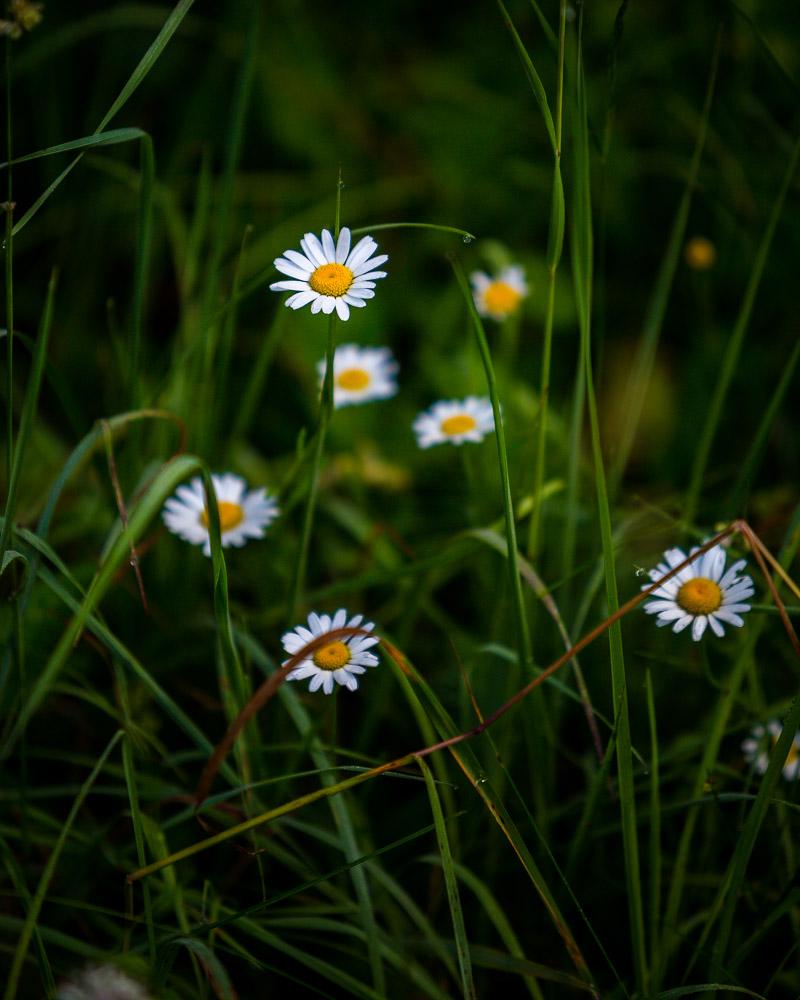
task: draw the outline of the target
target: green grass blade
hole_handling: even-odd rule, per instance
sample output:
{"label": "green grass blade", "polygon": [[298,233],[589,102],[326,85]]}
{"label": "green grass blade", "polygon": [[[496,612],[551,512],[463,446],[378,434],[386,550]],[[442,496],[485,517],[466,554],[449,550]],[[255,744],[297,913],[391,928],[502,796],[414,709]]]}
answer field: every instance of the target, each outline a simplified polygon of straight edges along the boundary
{"label": "green grass blade", "polygon": [[132,409],[136,407],[140,401],[141,389],[140,377],[142,326],[146,300],[146,291],[152,239],[153,203],[155,180],[155,161],[153,144],[149,135],[143,133],[140,149],[140,170],[141,176],[138,212],[138,234],[135,261],[132,316],[131,351],[127,376],[130,387],[129,397]]}
{"label": "green grass blade", "polygon": [[3,1000],[13,1000],[32,935],[46,894],[72,826],[93,784],[103,769],[110,754],[123,735],[121,730],[114,735],[81,788],[64,823],[55,846],[44,867],[36,892],[31,901],[9,971]]}
{"label": "green grass blade", "polygon": [[[195,0],[179,0],[165,22],[159,33],[145,53],[119,94],[99,124],[95,132],[102,133],[108,124],[121,109],[147,76],[193,4]],[[80,154],[65,168],[26,212],[13,228],[15,236],[30,221],[81,160],[83,153]]]}
{"label": "green grass blade", "polygon": [[[9,878],[23,904],[25,911],[29,912],[31,905],[31,896],[26,884],[24,875],[13,853],[4,838],[0,837],[0,852]],[[37,950],[39,967],[44,988],[48,997],[55,995],[56,986],[51,967],[40,931],[38,926],[34,923],[33,932],[33,937]]]}
{"label": "green grass blade", "polygon": [[625,418],[615,445],[614,457],[609,474],[609,493],[612,497],[616,495],[631,454],[640,418],[650,386],[650,381],[664,319],[685,239],[687,225],[707,136],[719,62],[722,35],[720,30],[717,35],[712,57],[705,97],[693,153],[686,182],[646,312],[641,336],[626,389]]}
{"label": "green grass blade", "polygon": [[53,308],[56,285],[56,274],[53,273],[48,284],[47,295],[37,338],[35,351],[18,430],[7,494],[2,531],[0,535],[0,559],[4,555],[7,547],[16,506],[19,482],[25,460],[27,447],[36,413],[43,371],[45,366],[53,315]]}
{"label": "green grass blade", "polygon": [[661,848],[661,816],[659,774],[659,750],[655,703],[651,674],[647,669],[646,676],[646,687],[648,718],[650,730],[650,790],[649,901],[650,966],[653,977],[651,987],[654,992],[658,989],[657,971],[660,967],[659,953],[662,867]]}
{"label": "green grass blade", "polygon": [[81,151],[120,144],[143,139],[147,134],[140,129],[128,127],[95,134],[55,145],[0,163],[0,169],[38,159],[69,152]]}
{"label": "green grass blade", "polygon": [[795,174],[800,156],[800,137],[795,143],[765,230],[756,255],[733,331],[727,342],[718,377],[710,403],[707,415],[695,449],[691,473],[683,508],[683,521],[689,526],[694,521],[709,455],[723,412],[723,407],[737,364],[777,227],[782,216],[785,199]]}
{"label": "green grass blade", "polygon": [[453,927],[455,945],[460,973],[462,995],[469,1000],[477,997],[473,980],[469,947],[458,888],[458,883],[449,841],[445,819],[432,773],[423,758],[416,758],[416,762],[424,776],[434,823],[442,868]]}
{"label": "green grass blade", "polygon": [[[593,248],[588,123],[579,26],[575,65],[573,126],[574,130],[575,190],[573,225],[573,274],[581,335],[581,352],[585,368],[585,385],[594,466],[596,499],[602,547],[608,613],[613,615],[619,609],[610,508],[604,466],[596,399],[592,372],[591,339]],[[608,630],[611,676],[617,738],[616,755],[631,942],[637,989],[645,996],[648,978],[637,827],[627,683],[620,622],[616,621]]]}

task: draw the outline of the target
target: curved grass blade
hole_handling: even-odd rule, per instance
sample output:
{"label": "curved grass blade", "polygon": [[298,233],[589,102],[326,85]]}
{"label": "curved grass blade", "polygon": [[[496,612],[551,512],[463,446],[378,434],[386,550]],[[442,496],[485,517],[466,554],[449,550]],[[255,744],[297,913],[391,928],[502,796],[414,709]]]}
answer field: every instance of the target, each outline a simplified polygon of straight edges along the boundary
{"label": "curved grass blade", "polygon": [[392,229],[405,228],[427,229],[461,236],[463,242],[470,243],[477,239],[475,235],[465,230],[455,227],[437,224],[420,222],[393,222],[352,228],[350,233],[354,236],[368,235],[373,232]]}
{"label": "curved grass blade", "polygon": [[[156,37],[144,55],[95,131],[102,134],[108,124],[138,88],[150,71],[193,4],[195,0],[179,0]],[[84,153],[80,154],[69,164],[25,213],[12,229],[15,236],[35,215],[80,161]]]}
{"label": "curved grass blade", "polygon": [[453,928],[456,951],[460,973],[462,995],[468,1000],[475,1000],[476,994],[472,974],[470,953],[452,854],[450,847],[445,819],[432,773],[423,758],[416,758],[416,762],[424,777],[432,813]]}
{"label": "curved grass blade", "polygon": [[32,934],[48,888],[60,858],[63,848],[72,826],[93,784],[103,769],[110,754],[124,734],[121,730],[116,732],[101,755],[92,771],[82,786],[63,825],[57,841],[44,867],[36,892],[31,901],[9,971],[3,1000],[13,1000]]}

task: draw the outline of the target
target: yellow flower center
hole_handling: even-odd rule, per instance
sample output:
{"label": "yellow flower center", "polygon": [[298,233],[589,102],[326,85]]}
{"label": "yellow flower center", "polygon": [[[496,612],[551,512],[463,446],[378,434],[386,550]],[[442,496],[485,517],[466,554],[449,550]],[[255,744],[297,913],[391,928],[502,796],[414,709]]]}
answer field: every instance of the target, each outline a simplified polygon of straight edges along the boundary
{"label": "yellow flower center", "polygon": [[371,378],[370,374],[366,370],[359,368],[353,368],[342,371],[336,378],[336,383],[339,388],[349,391],[356,391],[364,389],[370,384]]}
{"label": "yellow flower center", "polygon": [[[243,508],[238,504],[226,501],[218,501],[218,507],[221,533],[223,533],[233,529],[243,521],[245,516]],[[206,507],[200,512],[200,520],[204,527],[209,528],[209,515]]]}
{"label": "yellow flower center", "polygon": [[516,309],[523,295],[505,282],[495,281],[487,287],[484,293],[484,304],[487,311],[497,315],[508,315]]}
{"label": "yellow flower center", "polygon": [[[800,755],[800,748],[793,742],[790,747],[789,751],[783,765],[784,767],[795,763]],[[771,739],[772,741],[772,747],[774,748],[778,741],[779,736],[772,735]]]}
{"label": "yellow flower center", "polygon": [[315,665],[321,669],[331,671],[341,668],[350,660],[350,651],[347,645],[341,641],[337,641],[324,646],[313,654],[312,658]]}
{"label": "yellow flower center", "polygon": [[322,295],[338,297],[344,295],[353,282],[354,276],[351,270],[342,264],[334,263],[329,263],[316,268],[309,278],[309,284],[312,289]]}
{"label": "yellow flower center", "polygon": [[683,584],[678,591],[676,599],[678,604],[687,612],[694,615],[707,615],[717,610],[722,602],[722,593],[718,584],[707,578],[697,577]]}
{"label": "yellow flower center", "polygon": [[457,414],[443,420],[440,426],[442,432],[448,436],[453,436],[469,432],[475,429],[477,425],[475,419],[471,416],[467,414]]}

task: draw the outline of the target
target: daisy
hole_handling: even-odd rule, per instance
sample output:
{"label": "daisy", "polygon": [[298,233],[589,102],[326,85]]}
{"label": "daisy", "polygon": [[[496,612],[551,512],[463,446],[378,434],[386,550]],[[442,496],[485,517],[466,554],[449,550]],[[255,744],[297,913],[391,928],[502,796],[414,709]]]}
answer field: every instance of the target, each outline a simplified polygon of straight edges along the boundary
{"label": "daisy", "polygon": [[518,265],[504,267],[494,278],[483,272],[474,272],[469,276],[473,286],[473,295],[476,308],[480,316],[486,316],[501,322],[517,310],[522,300],[527,296],[529,291],[524,274],[524,269]]}
{"label": "daisy", "polygon": [[312,313],[331,314],[335,308],[340,319],[346,321],[349,317],[349,307],[364,307],[367,299],[374,297],[375,281],[386,276],[386,271],[375,270],[389,259],[387,255],[371,256],[378,246],[371,236],[365,236],[351,249],[351,231],[345,227],[341,229],[336,245],[329,230],[322,230],[321,240],[314,234],[308,232],[300,242],[302,253],[291,250],[285,251],[285,255],[274,260],[275,268],[290,279],[272,283],[269,288],[274,291],[293,291],[285,304],[295,310],[310,303]]}
{"label": "daisy", "polygon": [[[750,605],[742,602],[754,595],[753,582],[749,576],[739,576],[740,571],[747,566],[744,560],[737,561],[725,572],[726,552],[719,544],[700,555],[652,593],[653,599],[644,604],[644,611],[657,615],[657,626],[671,625],[676,634],[692,623],[692,638],[699,641],[709,624],[718,637],[724,636],[723,622],[739,627],[745,624],[739,614],[750,611]],[[650,579],[656,581],[687,558],[682,549],[674,548],[663,553],[665,561],[649,572]]]}
{"label": "daisy", "polygon": [[105,965],[90,968],[61,984],[56,995],[57,1000],[149,1000],[149,995],[141,985],[113,966]]}
{"label": "daisy", "polygon": [[[263,538],[265,528],[280,514],[277,502],[262,488],[247,492],[245,479],[230,473],[211,475],[219,513],[222,546],[242,547],[249,538]],[[189,543],[202,545],[205,556],[211,555],[208,511],[204,486],[201,477],[194,477],[190,483],[179,486],[175,495],[166,501],[162,515],[168,529]]]}
{"label": "daisy", "polygon": [[[780,722],[774,719],[769,721],[766,725],[756,725],[751,731],[751,737],[743,741],[741,746],[747,760],[752,763],[754,770],[761,775],[766,772],[769,761],[769,754],[776,744],[782,732],[782,726]],[[796,780],[800,778],[800,730],[795,735],[782,769],[783,776],[787,780]]]}
{"label": "daisy", "polygon": [[470,396],[462,401],[457,400],[439,401],[417,416],[413,424],[419,447],[424,449],[446,442],[459,445],[465,442],[480,442],[486,434],[494,430],[494,419],[492,407],[488,398]]}
{"label": "daisy", "polygon": [[[388,398],[396,394],[398,389],[395,377],[398,367],[389,348],[362,348],[354,344],[345,344],[336,348],[334,358],[334,404],[335,408],[367,402],[371,400]],[[324,358],[316,365],[321,381],[325,378],[326,362]]]}
{"label": "daisy", "polygon": [[[356,635],[335,640],[318,648],[288,674],[287,680],[302,680],[310,677],[309,691],[314,692],[321,687],[327,696],[333,692],[335,684],[346,686],[351,692],[358,688],[357,675],[365,673],[367,668],[378,665],[378,657],[367,650],[379,642],[378,636]],[[308,628],[301,625],[282,637],[283,648],[292,656],[317,637],[344,627],[359,628],[370,633],[375,627],[373,622],[362,624],[363,616],[359,614],[347,621],[347,612],[340,608],[332,617],[311,612],[308,617]]]}

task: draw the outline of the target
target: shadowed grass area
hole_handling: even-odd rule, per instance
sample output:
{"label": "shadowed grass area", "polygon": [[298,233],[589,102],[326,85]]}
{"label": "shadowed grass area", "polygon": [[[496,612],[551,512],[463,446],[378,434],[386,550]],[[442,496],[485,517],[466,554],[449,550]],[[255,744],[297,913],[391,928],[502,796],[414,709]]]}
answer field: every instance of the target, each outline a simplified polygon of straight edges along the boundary
{"label": "shadowed grass area", "polygon": [[0,13],[5,83],[2,505],[0,532],[0,965],[5,998],[54,1000],[77,976],[129,976],[153,1000],[266,996],[624,998],[742,995],[792,1000],[800,994],[798,617],[800,520],[795,289],[800,24],[788,8],[760,4],[466,3],[457,10],[389,1],[372,8],[245,0],[66,6],[17,0]]}

